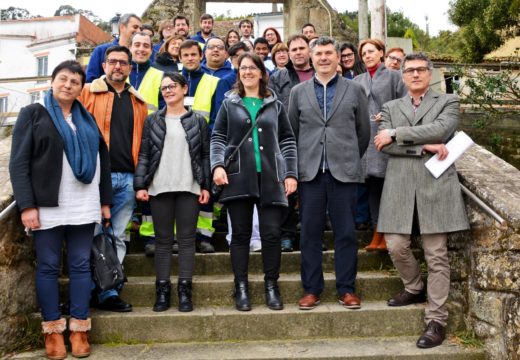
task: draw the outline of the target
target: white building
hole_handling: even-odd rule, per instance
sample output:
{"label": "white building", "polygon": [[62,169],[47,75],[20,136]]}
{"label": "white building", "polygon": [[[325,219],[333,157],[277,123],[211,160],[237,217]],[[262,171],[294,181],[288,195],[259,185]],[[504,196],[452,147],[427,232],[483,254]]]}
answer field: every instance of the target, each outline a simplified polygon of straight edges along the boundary
{"label": "white building", "polygon": [[265,13],[255,14],[253,19],[255,35],[255,38],[262,36],[266,28],[271,27],[275,28],[279,33],[283,40],[284,31],[283,14],[282,12],[277,12],[275,13]]}
{"label": "white building", "polygon": [[111,37],[86,18],[80,15],[65,16],[20,20],[0,21],[0,126],[5,120],[9,123],[15,120],[20,108],[39,100],[50,87],[50,76],[54,68],[63,61],[78,58],[78,49],[86,47],[92,47],[111,40]]}

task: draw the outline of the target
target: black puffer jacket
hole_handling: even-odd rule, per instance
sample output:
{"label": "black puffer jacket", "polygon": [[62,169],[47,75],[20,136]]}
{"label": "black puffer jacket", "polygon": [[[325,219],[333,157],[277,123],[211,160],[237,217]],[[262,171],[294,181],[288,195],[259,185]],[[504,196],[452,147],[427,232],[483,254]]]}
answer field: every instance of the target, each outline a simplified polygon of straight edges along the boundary
{"label": "black puffer jacket", "polygon": [[[148,188],[159,165],[161,158],[166,132],[166,125],[165,121],[166,107],[148,116],[145,122],[143,132],[137,167],[134,176],[134,188],[136,191]],[[209,135],[207,124],[204,117],[189,110],[188,112],[181,116],[181,123],[186,133],[186,139],[188,143],[191,160],[193,175],[195,179],[202,189],[209,190],[210,186]]]}
{"label": "black puffer jacket", "polygon": [[[257,173],[253,141],[251,136],[245,141],[229,165],[227,172],[229,184],[224,187],[220,198],[221,202],[240,199],[253,198],[259,198],[262,205],[288,206],[287,198],[285,195],[284,180],[289,177],[297,178],[298,174],[297,167],[296,140],[283,105],[273,94],[264,100],[256,118],[261,162],[261,189],[258,185]],[[232,91],[224,101],[217,116],[211,139],[211,164],[212,172],[216,167],[223,166],[225,159],[238,145],[252,125],[251,117],[240,96]]]}

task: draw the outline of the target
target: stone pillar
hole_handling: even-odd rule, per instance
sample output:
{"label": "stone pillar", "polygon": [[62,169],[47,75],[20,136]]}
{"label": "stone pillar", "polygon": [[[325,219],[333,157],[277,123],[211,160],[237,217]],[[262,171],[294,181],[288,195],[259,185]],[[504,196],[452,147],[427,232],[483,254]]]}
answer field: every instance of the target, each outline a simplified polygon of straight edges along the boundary
{"label": "stone pillar", "polygon": [[371,4],[372,4],[371,11],[371,33],[370,37],[372,38],[379,39],[386,43],[386,17],[385,0],[373,0]]}
{"label": "stone pillar", "polygon": [[358,37],[359,41],[361,41],[369,37],[368,22],[368,0],[358,0],[358,31],[359,35]]}

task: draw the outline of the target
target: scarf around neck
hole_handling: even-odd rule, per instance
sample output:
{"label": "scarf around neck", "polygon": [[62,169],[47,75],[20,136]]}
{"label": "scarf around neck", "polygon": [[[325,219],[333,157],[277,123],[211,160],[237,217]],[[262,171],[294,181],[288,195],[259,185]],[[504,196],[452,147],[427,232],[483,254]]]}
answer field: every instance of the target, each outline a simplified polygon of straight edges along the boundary
{"label": "scarf around neck", "polygon": [[53,95],[53,91],[50,89],[44,99],[44,104],[55,126],[63,140],[66,157],[77,180],[85,184],[90,184],[94,177],[96,170],[97,155],[99,150],[99,131],[96,123],[90,114],[81,104],[78,100],[74,100],[71,110],[72,117],[72,121],[77,130],[72,129],[65,120],[60,106]]}

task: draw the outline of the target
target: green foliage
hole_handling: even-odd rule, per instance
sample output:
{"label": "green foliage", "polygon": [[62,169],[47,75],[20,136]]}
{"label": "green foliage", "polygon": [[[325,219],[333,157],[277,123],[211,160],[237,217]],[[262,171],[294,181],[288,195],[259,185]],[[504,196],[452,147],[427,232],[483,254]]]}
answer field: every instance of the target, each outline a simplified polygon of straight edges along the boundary
{"label": "green foliage", "polygon": [[448,12],[451,21],[460,27],[464,41],[462,44],[461,55],[464,60],[470,62],[480,62],[486,54],[503,44],[506,39],[515,35],[520,30],[520,0],[454,0],[450,3],[451,7]]}
{"label": "green foliage", "polygon": [[463,345],[467,347],[475,348],[479,348],[483,347],[483,343],[478,339],[474,331],[475,330],[464,330],[466,331],[462,331],[455,333],[454,340],[460,344]]}
{"label": "green foliage", "polygon": [[408,28],[405,32],[404,36],[402,37],[407,38],[408,38],[412,40],[412,45],[414,50],[418,49],[419,48],[419,44],[417,38],[413,29],[412,28]]}
{"label": "green foliage", "polygon": [[33,18],[34,16],[31,15],[27,9],[21,8],[11,6],[5,9],[0,9],[0,20],[20,20]]}
{"label": "green foliage", "polygon": [[[341,14],[341,16],[346,26],[356,32],[359,32],[359,26],[358,11],[354,11],[350,12],[349,11],[345,11],[345,12]],[[370,17],[368,20],[368,25],[370,28]]]}
{"label": "green foliage", "polygon": [[102,27],[102,28],[108,26],[108,29],[110,29],[110,25],[108,22],[104,22],[101,18],[92,12],[91,10],[77,9],[70,5],[62,5],[55,11],[54,16],[65,16],[70,15],[81,14],[95,24]]}
{"label": "green foliage", "polygon": [[[462,85],[454,83],[455,90],[462,95],[461,103],[471,104],[473,108],[482,111],[485,116],[474,123],[474,126],[481,129],[486,127],[488,123],[498,119],[506,114],[511,115],[520,114],[520,110],[516,107],[509,106],[520,104],[520,73],[514,73],[510,70],[503,70],[499,72],[489,72],[485,70],[477,70],[477,71],[460,68],[456,70],[456,75],[465,80]],[[500,145],[502,139],[496,136],[492,139],[495,146]]]}
{"label": "green foliage", "polygon": [[427,51],[430,56],[435,59],[441,59],[451,61],[457,61],[461,59],[461,49],[463,45],[463,40],[461,32],[457,31],[453,32],[448,30],[441,30],[437,36],[430,38],[427,47],[423,50]]}

